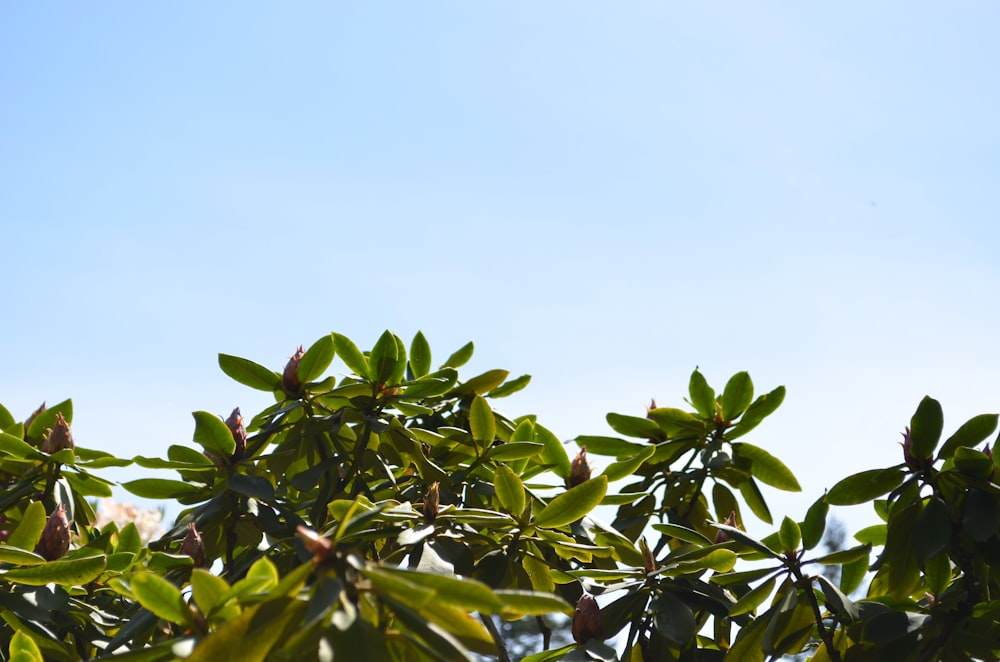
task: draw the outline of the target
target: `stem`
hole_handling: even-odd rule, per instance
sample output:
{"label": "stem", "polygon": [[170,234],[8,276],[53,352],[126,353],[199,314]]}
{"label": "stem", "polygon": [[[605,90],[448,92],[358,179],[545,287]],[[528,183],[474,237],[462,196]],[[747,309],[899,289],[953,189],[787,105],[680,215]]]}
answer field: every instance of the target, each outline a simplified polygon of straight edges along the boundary
{"label": "stem", "polygon": [[543,650],[548,650],[551,644],[551,640],[552,630],[546,624],[541,616],[536,616],[536,621],[543,638]]}
{"label": "stem", "polygon": [[811,581],[802,574],[799,563],[797,559],[789,559],[789,568],[796,580],[796,584],[804,591],[812,609],[820,638],[824,643],[826,647],[828,655],[833,662],[841,662],[840,652],[835,648],[832,633],[824,626],[822,616],[817,599],[813,590]]}
{"label": "stem", "polygon": [[498,653],[498,662],[511,662],[509,655],[502,637],[491,616],[480,613],[480,618],[493,640],[497,647]]}

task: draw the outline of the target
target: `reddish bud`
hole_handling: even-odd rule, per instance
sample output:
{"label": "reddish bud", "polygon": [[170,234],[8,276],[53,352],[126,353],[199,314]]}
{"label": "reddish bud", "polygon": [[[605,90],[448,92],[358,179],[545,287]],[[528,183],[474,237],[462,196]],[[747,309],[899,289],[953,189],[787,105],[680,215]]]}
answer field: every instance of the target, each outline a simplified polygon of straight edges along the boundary
{"label": "reddish bud", "polygon": [[[715,539],[715,544],[721,544],[731,540],[730,536],[725,531],[720,529],[717,532]],[[724,523],[725,524],[731,527],[737,527],[736,516],[736,511],[732,511]]]}
{"label": "reddish bud", "polygon": [[321,536],[315,531],[301,524],[297,528],[297,534],[302,541],[307,551],[313,554],[313,560],[314,564],[320,564],[328,559],[332,548],[331,541]]}
{"label": "reddish bud", "polygon": [[993,451],[990,447],[988,443],[984,445],[982,452],[988,457],[992,460],[994,457]]}
{"label": "reddish bud", "polygon": [[570,487],[574,487],[583,483],[590,479],[592,470],[588,463],[586,455],[587,451],[584,445],[571,463],[571,473],[569,479],[569,483]]}
{"label": "reddish bud", "polygon": [[657,404],[655,400],[655,398],[651,398],[650,405],[646,406],[647,418],[650,412],[650,411],[657,408]]}
{"label": "reddish bud", "polygon": [[244,426],[240,410],[237,406],[232,412],[225,422],[232,434],[236,445],[233,455],[233,459],[239,459],[243,457],[246,449],[247,432]]}
{"label": "reddish bud", "polygon": [[429,521],[434,521],[438,514],[439,510],[439,483],[434,481],[428,489],[424,498],[423,511],[425,518]]}
{"label": "reddish bud", "polygon": [[291,356],[284,369],[282,379],[283,386],[286,392],[290,395],[298,395],[301,387],[301,383],[298,374],[298,368],[305,353],[301,344],[296,352]]}
{"label": "reddish bud", "polygon": [[206,566],[205,548],[201,537],[194,524],[190,523],[187,528],[187,532],[180,546],[180,553],[191,557],[194,562],[194,567],[198,568]]}
{"label": "reddish bud", "polygon": [[639,539],[639,546],[643,557],[644,565],[644,570],[647,575],[656,571],[657,569],[657,563],[654,555],[652,551],[649,547],[645,537]]}
{"label": "reddish bud", "polygon": [[907,466],[912,469],[920,469],[922,464],[912,453],[912,440],[910,428],[906,426],[905,432],[901,433],[903,437],[904,441],[899,443],[903,449],[904,460]]}
{"label": "reddish bud", "polygon": [[67,448],[71,449],[75,448],[70,428],[62,414],[57,412],[55,427],[49,429],[48,434],[41,447],[42,452],[51,454]]}
{"label": "reddish bud", "polygon": [[43,403],[31,414],[28,417],[24,422],[24,429],[26,434],[29,429],[32,422],[42,413],[46,410],[46,404],[43,400]]}
{"label": "reddish bud", "polygon": [[601,628],[601,615],[599,606],[595,598],[591,594],[585,593],[579,599],[573,615],[571,629],[574,640],[579,644],[583,644],[599,635]]}
{"label": "reddish bud", "polygon": [[67,518],[64,507],[60,503],[47,520],[38,543],[34,552],[49,561],[53,561],[63,557],[68,552],[70,544],[70,523]]}

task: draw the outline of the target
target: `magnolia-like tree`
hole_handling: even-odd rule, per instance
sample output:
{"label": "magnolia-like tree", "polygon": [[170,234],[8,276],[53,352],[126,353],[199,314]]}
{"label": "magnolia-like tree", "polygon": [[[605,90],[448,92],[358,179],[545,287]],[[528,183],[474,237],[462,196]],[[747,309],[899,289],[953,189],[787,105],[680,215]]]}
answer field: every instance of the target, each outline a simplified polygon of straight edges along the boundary
{"label": "magnolia-like tree", "polygon": [[[801,518],[783,516],[773,534],[760,540],[745,533],[743,517],[774,521],[759,485],[799,491],[795,475],[767,450],[744,439],[783,402],[783,386],[758,396],[747,373],[736,373],[719,393],[695,370],[683,407],[649,406],[645,416],[607,414],[614,436],[579,436],[572,452],[531,414],[511,418],[496,411],[495,401],[524,387],[530,379],[495,370],[460,380],[458,370],[473,355],[471,342],[435,366],[428,343],[420,333],[408,344],[386,331],[367,353],[336,332],[295,353],[280,373],[241,357],[219,355],[221,370],[243,385],[275,394],[275,404],[251,417],[194,412],[193,443],[170,446],[166,458],[121,458],[74,444],[71,401],[36,411],[21,423],[0,406],[0,516],[0,657],[9,660],[337,660],[396,661],[510,659],[497,619],[537,621],[544,645],[527,662],[558,660],[762,660],[803,653],[815,660],[935,660],[996,659],[1000,654],[1000,513],[997,461],[989,445],[977,449],[997,428],[997,414],[976,416],[942,442],[942,407],[929,397],[921,401],[904,434],[900,464],[861,472],[829,486]],[[92,499],[110,496],[112,483],[98,475],[102,468],[132,465],[178,474],[134,480],[123,486],[140,497],[176,500],[185,507],[171,531],[147,544],[134,523],[98,522]],[[830,506],[871,502],[882,522],[856,533],[857,546],[833,552],[819,550]],[[552,649],[544,614],[567,614],[573,644]],[[324,376],[336,355],[351,372],[341,379]],[[603,456],[603,472],[594,476],[590,456]]]}

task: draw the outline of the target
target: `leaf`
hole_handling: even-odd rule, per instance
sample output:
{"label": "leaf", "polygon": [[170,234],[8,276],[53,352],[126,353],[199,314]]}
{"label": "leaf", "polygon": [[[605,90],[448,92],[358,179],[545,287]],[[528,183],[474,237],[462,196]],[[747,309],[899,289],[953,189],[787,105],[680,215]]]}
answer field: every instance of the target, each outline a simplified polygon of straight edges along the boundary
{"label": "leaf", "polygon": [[631,475],[643,465],[649,458],[653,456],[656,450],[655,446],[644,446],[639,453],[629,459],[609,464],[602,473],[601,475],[606,476],[609,481],[619,480]]}
{"label": "leaf", "polygon": [[780,460],[763,449],[744,442],[732,443],[734,456],[748,460],[750,464],[750,470],[754,477],[764,483],[776,488],[787,491],[801,491],[801,487],[794,475]]}
{"label": "leaf", "polygon": [[36,586],[43,586],[50,583],[54,583],[63,586],[73,586],[87,584],[97,579],[106,567],[106,558],[103,554],[75,559],[53,561],[32,566],[12,569],[1,575],[2,578],[15,583]]}
{"label": "leaf", "polygon": [[840,588],[843,593],[849,594],[857,590],[861,585],[868,573],[869,567],[869,558],[867,555],[852,562],[841,565]]}
{"label": "leaf", "polygon": [[7,408],[0,404],[0,431],[5,430],[15,425],[16,421]]}
{"label": "leaf", "polygon": [[303,383],[316,381],[331,364],[335,355],[335,349],[332,334],[327,334],[316,341],[305,353],[298,366],[298,379]]}
{"label": "leaf", "polygon": [[835,505],[854,505],[869,501],[898,487],[905,475],[900,468],[889,468],[864,471],[845,478],[832,487],[826,497],[828,503]]}
{"label": "leaf", "polygon": [[41,650],[32,638],[23,631],[19,630],[14,633],[10,642],[8,661],[12,662],[44,662]]}
{"label": "leaf", "polygon": [[600,502],[607,490],[608,481],[606,476],[599,476],[590,479],[568,490],[550,501],[535,517],[532,523],[537,527],[555,528],[573,523],[589,513]]}
{"label": "leaf", "polygon": [[716,403],[714,390],[708,385],[707,381],[697,368],[691,375],[689,382],[689,393],[692,403],[700,415],[705,418],[713,418],[715,414],[715,405]]}
{"label": "leaf", "polygon": [[712,541],[696,531],[679,525],[671,524],[655,524],[651,526],[656,531],[667,535],[678,540],[696,545],[700,547],[711,545]]}
{"label": "leaf", "polygon": [[824,575],[821,574],[816,577],[825,598],[828,609],[840,615],[845,617],[851,622],[856,622],[859,618],[859,612],[857,606],[845,595]]}
{"label": "leaf", "polygon": [[125,482],[120,485],[136,496],[153,499],[165,499],[182,497],[196,493],[204,489],[202,486],[189,484],[184,482],[168,479],[146,478]]}
{"label": "leaf", "polygon": [[965,495],[963,507],[964,511],[962,522],[963,528],[976,542],[983,542],[994,536],[1000,528],[1000,504],[996,495],[976,489],[972,489]]}
{"label": "leaf", "polygon": [[530,442],[512,442],[491,446],[487,452],[487,456],[490,460],[497,461],[508,461],[534,457],[544,450],[545,446],[543,444]]}
{"label": "leaf", "polygon": [[998,414],[983,414],[972,418],[962,425],[942,446],[939,452],[939,458],[946,459],[952,457],[958,447],[972,447],[982,442],[996,430],[998,423]]}
{"label": "leaf", "polygon": [[560,441],[553,433],[543,426],[536,424],[534,427],[536,441],[540,441],[544,444],[545,448],[541,454],[541,458],[544,463],[552,466],[552,471],[561,478],[568,479],[571,473],[571,464],[565,449]]}
{"label": "leaf", "polygon": [[922,565],[930,558],[947,547],[951,532],[950,508],[940,497],[932,497],[927,502],[918,520],[913,544],[918,566]]}
{"label": "leaf", "polygon": [[225,623],[198,644],[190,656],[186,658],[187,662],[216,662],[220,660],[239,660],[243,662],[264,662],[271,650],[285,639],[299,622],[307,606],[306,602],[290,598],[282,597],[254,605],[235,618]]}
{"label": "leaf", "polygon": [[910,451],[914,458],[925,459],[931,456],[940,438],[943,428],[943,413],[940,403],[926,395],[919,405],[910,422],[910,437],[912,445]]}
{"label": "leaf", "polygon": [[669,591],[664,591],[651,601],[650,606],[656,631],[666,639],[677,646],[682,647],[696,634],[697,628],[696,620],[692,609]]}
{"label": "leaf", "polygon": [[516,518],[519,518],[526,505],[525,491],[521,479],[508,465],[500,464],[494,473],[494,485],[497,497],[503,507]]}
{"label": "leaf", "polygon": [[218,357],[218,364],[224,373],[239,383],[254,389],[268,392],[272,392],[281,388],[281,378],[278,373],[247,359],[220,353]]}
{"label": "leaf", "polygon": [[747,372],[739,372],[732,376],[727,383],[720,399],[723,419],[727,421],[732,421],[744,413],[752,401],[754,388],[751,380]]}
{"label": "leaf", "polygon": [[755,515],[764,522],[769,524],[772,523],[772,517],[768,507],[755,481],[751,477],[738,485],[738,488],[744,500]]}
{"label": "leaf", "polygon": [[6,433],[0,431],[0,452],[10,455],[16,458],[26,458],[43,459],[45,456],[32,446],[16,436]]}
{"label": "leaf", "polygon": [[581,435],[574,440],[579,447],[587,446],[588,454],[619,457],[632,457],[644,449],[647,444],[639,444],[615,437],[599,436]]}
{"label": "leaf", "polygon": [[[47,562],[45,558],[39,555],[20,547],[6,544],[0,544],[0,563],[8,563],[20,566],[27,566],[40,565]],[[33,549],[34,545],[30,548]]]}
{"label": "leaf", "polygon": [[699,436],[706,434],[711,428],[710,424],[694,415],[681,409],[666,407],[659,407],[648,410],[647,417],[655,422],[663,433],[668,437],[672,437],[686,433],[693,433]]}
{"label": "leaf", "polygon": [[473,354],[474,350],[474,343],[470,341],[455,352],[442,364],[442,368],[447,367],[458,368],[466,364]]}
{"label": "leaf", "polygon": [[500,398],[509,396],[524,389],[529,383],[531,379],[530,375],[524,374],[512,380],[507,381],[501,385],[488,392],[488,397],[493,398]]}
{"label": "leaf", "polygon": [[255,498],[268,503],[273,503],[275,500],[274,488],[270,482],[264,477],[234,473],[229,478],[227,482],[228,488],[234,492]]}
{"label": "leaf", "polygon": [[396,575],[413,584],[432,590],[440,603],[470,611],[478,611],[486,614],[497,613],[502,608],[502,602],[486,584],[471,578],[461,578],[440,574],[393,568],[387,566],[380,569],[384,572]]}
{"label": "leaf", "polygon": [[743,544],[771,558],[778,558],[780,554],[772,550],[761,542],[745,533],[745,532],[735,527],[720,523],[711,523],[710,521],[709,525],[723,531],[733,540]]}
{"label": "leaf", "polygon": [[838,565],[854,563],[859,560],[863,559],[867,562],[870,556],[871,545],[867,544],[843,550],[839,550],[819,557],[813,561],[825,565]]}
{"label": "leaf", "polygon": [[767,581],[759,585],[738,599],[736,603],[731,606],[729,613],[730,617],[752,612],[769,597],[774,587],[776,580],[773,576]]}
{"label": "leaf", "polygon": [[529,615],[543,615],[553,613],[562,613],[566,615],[573,615],[574,608],[561,598],[555,595],[528,591],[505,589],[493,591],[502,603],[500,614],[507,620],[512,620]]}
{"label": "leaf", "polygon": [[801,525],[802,541],[804,550],[808,550],[813,548],[821,542],[826,525],[826,520],[829,509],[829,505],[826,501],[824,496],[812,504],[808,510],[805,519]]}
{"label": "leaf", "polygon": [[[368,358],[369,369],[372,380],[380,384],[387,384],[391,382],[391,378],[397,367],[397,362],[402,359],[397,355],[398,347],[395,337],[390,331],[386,330],[378,339]],[[404,362],[406,357],[401,357]]]}
{"label": "leaf", "polygon": [[780,526],[779,533],[779,541],[784,551],[791,553],[797,551],[801,540],[801,532],[797,523],[789,517],[785,516]]}
{"label": "leaf", "polygon": [[487,446],[493,443],[496,436],[495,421],[493,413],[485,398],[478,395],[472,401],[469,414],[469,422],[474,441],[482,442]]}
{"label": "leaf", "polygon": [[465,394],[475,394],[482,395],[501,385],[507,378],[509,374],[507,370],[495,369],[481,374],[466,381],[455,389],[456,393]]}
{"label": "leaf", "polygon": [[177,587],[169,581],[152,572],[143,572],[130,576],[129,583],[131,590],[137,601],[144,607],[166,621],[180,625],[189,626],[192,622],[192,613]]}
{"label": "leaf", "polygon": [[221,458],[230,458],[235,451],[236,445],[232,431],[220,417],[205,411],[197,411],[192,414],[195,420],[195,428],[193,440],[201,445],[209,452]]}
{"label": "leaf", "polygon": [[219,599],[230,587],[226,580],[213,574],[208,570],[201,568],[194,568],[191,574],[190,581],[192,589],[192,596],[196,604],[204,614],[210,616],[212,611],[218,604]]}
{"label": "leaf", "polygon": [[420,378],[428,374],[432,365],[431,354],[431,350],[428,342],[422,332],[418,330],[413,339],[410,346],[410,353],[409,362],[411,373],[416,378]]}
{"label": "leaf", "polygon": [[335,353],[356,376],[362,379],[370,379],[368,361],[354,343],[347,337],[337,333],[333,333]]}
{"label": "leaf", "polygon": [[44,505],[39,501],[34,501],[28,505],[17,526],[6,541],[10,546],[30,551],[34,550],[39,541],[47,520],[47,516]]}
{"label": "leaf", "polygon": [[73,412],[73,406],[70,398],[53,406],[48,408],[37,416],[32,421],[26,432],[27,437],[38,439],[44,438],[47,434],[47,430],[54,427],[57,419],[57,414],[61,413],[68,424],[72,424]]}
{"label": "leaf", "polygon": [[617,432],[626,436],[648,439],[655,439],[659,440],[663,438],[663,433],[658,424],[651,419],[612,413],[608,413],[606,419],[609,425]]}
{"label": "leaf", "polygon": [[779,386],[769,393],[759,397],[753,402],[735,425],[726,432],[726,439],[731,441],[746,434],[757,427],[765,418],[773,413],[783,402],[786,391],[785,386]]}

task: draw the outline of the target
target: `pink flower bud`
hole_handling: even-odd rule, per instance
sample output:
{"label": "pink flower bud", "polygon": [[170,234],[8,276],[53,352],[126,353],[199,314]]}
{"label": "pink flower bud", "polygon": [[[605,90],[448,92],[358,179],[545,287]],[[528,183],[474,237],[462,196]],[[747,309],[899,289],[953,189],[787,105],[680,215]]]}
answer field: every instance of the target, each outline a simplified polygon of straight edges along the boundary
{"label": "pink flower bud", "polygon": [[434,481],[428,489],[424,499],[423,508],[423,512],[426,519],[431,522],[435,520],[439,511],[439,483]]}
{"label": "pink flower bud", "polygon": [[190,523],[187,529],[187,533],[180,546],[180,553],[191,557],[194,562],[194,567],[199,568],[206,566],[206,559],[204,545],[201,537],[196,528],[194,523]]}
{"label": "pink flower bud", "polygon": [[284,369],[282,379],[283,386],[287,394],[293,396],[298,396],[301,388],[301,383],[298,373],[298,369],[305,352],[300,344],[296,352],[291,356]]}
{"label": "pink flower bud", "polygon": [[68,552],[70,544],[70,523],[67,518],[63,505],[59,504],[47,520],[40,539],[34,551],[48,561],[53,561],[63,557]]}
{"label": "pink flower bud", "polygon": [[[721,529],[717,531],[715,538],[715,544],[721,544],[731,540],[730,536],[725,531]],[[724,523],[729,526],[734,528],[737,526],[736,515],[736,511],[732,511]]]}
{"label": "pink flower bud", "polygon": [[28,417],[24,422],[23,426],[26,434],[29,429],[31,424],[42,412],[46,411],[46,402],[42,401],[44,402],[31,414]]}
{"label": "pink flower bud", "polygon": [[67,448],[71,449],[75,448],[70,428],[62,414],[57,412],[55,426],[49,430],[48,435],[41,447],[42,452],[51,454]]}
{"label": "pink flower bud", "polygon": [[656,571],[657,569],[657,563],[654,555],[652,551],[649,547],[645,537],[639,539],[639,546],[643,557],[644,565],[644,570],[647,575]]}
{"label": "pink flower bud", "polygon": [[236,445],[233,458],[238,459],[242,458],[246,450],[247,432],[238,406],[232,412],[225,422],[231,431]]}
{"label": "pink flower bud", "polygon": [[584,445],[571,463],[571,472],[569,480],[569,486],[572,487],[579,485],[590,479],[592,470],[586,458],[587,451]]}
{"label": "pink flower bud", "polygon": [[590,594],[584,593],[578,601],[572,620],[571,629],[574,640],[579,644],[585,644],[588,640],[598,637],[601,629],[601,615],[599,606],[595,598]]}
{"label": "pink flower bud", "polygon": [[314,564],[318,564],[322,563],[328,559],[332,548],[331,541],[321,536],[315,531],[300,524],[297,528],[297,534],[302,541],[307,551],[313,554],[313,560]]}

